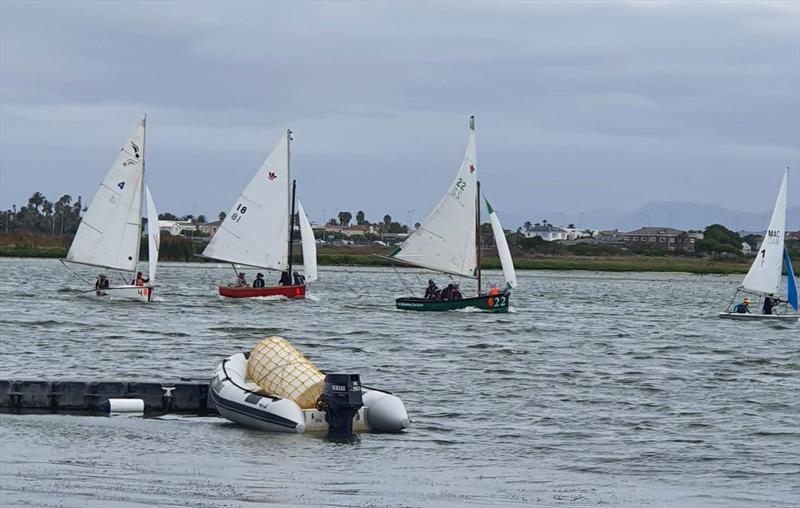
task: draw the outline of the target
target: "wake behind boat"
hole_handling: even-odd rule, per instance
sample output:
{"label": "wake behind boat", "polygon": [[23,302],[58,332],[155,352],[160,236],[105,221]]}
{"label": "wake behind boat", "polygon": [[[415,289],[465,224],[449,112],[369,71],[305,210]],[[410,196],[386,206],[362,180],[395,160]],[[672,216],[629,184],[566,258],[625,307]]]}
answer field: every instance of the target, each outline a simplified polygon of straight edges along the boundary
{"label": "wake behind boat", "polygon": [[511,256],[502,226],[496,213],[487,200],[486,203],[506,284],[504,289],[493,288],[487,293],[481,292],[480,241],[480,183],[477,179],[476,144],[474,117],[470,117],[468,142],[464,158],[457,174],[449,190],[431,213],[405,242],[387,257],[392,261],[431,270],[445,274],[477,280],[477,295],[465,298],[461,295],[458,285],[452,284],[442,290],[429,285],[425,297],[401,297],[396,300],[396,308],[404,310],[427,311],[445,311],[472,308],[493,312],[507,312],[509,303],[510,290],[518,285]]}
{"label": "wake behind boat", "polygon": [[[290,143],[292,139],[292,132],[288,130],[265,160],[237,200],[201,256],[231,263],[237,275],[237,283],[218,286],[220,296],[237,298],[277,297],[291,299],[305,299],[306,284],[317,280],[316,247],[313,231],[301,203],[297,200],[297,211],[303,254],[304,276],[292,270],[296,183],[290,179]],[[246,274],[238,271],[236,265],[281,272],[279,285],[268,285],[262,273],[258,273],[251,285],[246,278]]]}
{"label": "wake behind boat", "polygon": [[[741,320],[788,321],[798,321],[798,298],[796,281],[788,251],[785,247],[785,228],[787,201],[787,191],[788,167],[783,178],[771,219],[760,249],[741,285],[737,290],[726,311],[719,314],[719,318]],[[784,265],[787,272],[787,296],[785,301],[773,296],[779,291]],[[735,303],[740,292],[754,296],[756,302],[751,302],[749,296],[745,297],[741,303]],[[781,303],[787,303],[795,312],[785,312],[781,307]],[[754,303],[759,307],[756,312],[751,312],[750,303]]]}
{"label": "wake behind boat", "polygon": [[86,291],[102,298],[115,299],[130,299],[149,302],[154,289],[160,239],[157,211],[145,178],[145,137],[146,117],[141,120],[133,134],[122,148],[105,177],[81,221],[66,258],[60,261],[97,267],[127,273],[136,273],[141,242],[143,201],[146,201],[148,224],[148,279],[141,278],[141,272],[127,285],[127,275],[121,276],[126,284],[112,285],[107,273],[99,274],[93,291]]}

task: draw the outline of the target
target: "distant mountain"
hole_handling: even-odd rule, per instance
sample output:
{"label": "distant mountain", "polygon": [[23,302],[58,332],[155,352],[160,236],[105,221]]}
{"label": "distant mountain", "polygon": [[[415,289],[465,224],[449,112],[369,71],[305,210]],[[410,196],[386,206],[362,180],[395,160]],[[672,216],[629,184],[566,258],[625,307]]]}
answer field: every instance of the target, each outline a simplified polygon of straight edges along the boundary
{"label": "distant mountain", "polygon": [[[702,229],[711,224],[721,224],[734,231],[745,230],[762,231],[766,229],[771,216],[772,210],[768,210],[761,213],[752,213],[737,211],[732,211],[717,205],[682,202],[652,202],[622,217],[619,221],[620,229],[625,230],[632,230],[646,225],[655,226],[670,226],[682,229]],[[787,210],[787,230],[797,230],[800,226],[800,207],[795,206]]]}
{"label": "distant mountain", "polygon": [[[561,222],[578,222],[574,217],[579,216],[581,226],[597,229],[618,229],[622,231],[632,230],[645,226],[669,226],[681,229],[703,229],[708,225],[716,223],[721,224],[732,230],[764,231],[773,211],[767,210],[762,213],[752,213],[737,211],[732,211],[718,205],[675,201],[659,201],[649,203],[632,212],[626,212],[611,208],[602,208],[589,210],[578,216],[574,213],[565,215],[559,212],[548,214],[535,218],[524,218],[516,214],[508,214],[508,218],[503,218],[510,228],[515,228],[528,220],[535,222],[546,219],[555,224],[561,225]],[[787,231],[800,231],[800,207],[795,206],[787,209]]]}

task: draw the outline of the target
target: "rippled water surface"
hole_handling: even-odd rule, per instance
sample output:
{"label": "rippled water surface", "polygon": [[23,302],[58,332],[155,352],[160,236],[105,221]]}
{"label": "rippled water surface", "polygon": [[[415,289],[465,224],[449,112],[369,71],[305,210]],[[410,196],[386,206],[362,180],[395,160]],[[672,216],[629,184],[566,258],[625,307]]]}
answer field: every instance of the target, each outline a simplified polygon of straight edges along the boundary
{"label": "rippled water surface", "polygon": [[311,435],[280,435],[248,430],[217,418],[181,417],[147,418],[50,415],[0,415],[0,506],[250,506],[260,503],[314,506],[508,506],[798,506],[800,491],[800,326],[719,320],[715,315],[732,296],[739,278],[680,274],[618,274],[583,272],[523,272],[508,315],[467,312],[413,313],[394,310],[393,298],[423,287],[428,275],[387,269],[324,269],[305,302],[227,301],[217,297],[214,283],[232,278],[230,266],[162,264],[156,301],[150,304],[100,301],[77,295],[84,286],[55,260],[4,260],[2,267],[0,376],[55,379],[207,377],[222,357],[249,348],[262,337],[277,334],[287,337],[322,369],[358,372],[366,384],[387,388],[403,398],[414,421],[410,431],[397,435],[364,434],[353,444],[332,443]]}

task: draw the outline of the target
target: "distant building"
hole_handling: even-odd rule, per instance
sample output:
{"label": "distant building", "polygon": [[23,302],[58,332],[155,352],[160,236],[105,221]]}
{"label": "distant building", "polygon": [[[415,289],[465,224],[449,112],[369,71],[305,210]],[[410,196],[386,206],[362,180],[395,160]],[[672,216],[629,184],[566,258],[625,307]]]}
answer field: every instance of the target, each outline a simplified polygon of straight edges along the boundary
{"label": "distant building", "polygon": [[343,226],[332,224],[328,224],[323,227],[325,233],[329,234],[338,233],[348,237],[361,236],[368,234],[375,234],[375,230],[373,225],[363,225]]}
{"label": "distant building", "polygon": [[169,232],[173,236],[177,236],[185,232],[192,232],[196,231],[196,225],[191,221],[167,220],[159,220],[159,230]]}
{"label": "distant building", "polygon": [[214,222],[208,223],[203,223],[197,224],[197,229],[201,232],[213,237],[223,221],[219,220]]}
{"label": "distant building", "polygon": [[[623,234],[623,241],[629,247],[649,247],[671,251],[678,249],[687,250],[694,250],[694,246],[695,242],[698,238],[696,233],[689,234],[685,231],[667,227],[644,227]],[[700,238],[702,238],[702,233],[700,233]]]}
{"label": "distant building", "polygon": [[741,245],[741,250],[742,254],[747,255],[751,255],[751,254],[753,250],[750,245],[746,242],[742,242]]}
{"label": "distant building", "polygon": [[569,239],[569,232],[563,228],[555,226],[546,222],[540,223],[536,223],[533,227],[528,230],[523,230],[523,235],[527,238],[539,237],[546,241],[556,241]]}

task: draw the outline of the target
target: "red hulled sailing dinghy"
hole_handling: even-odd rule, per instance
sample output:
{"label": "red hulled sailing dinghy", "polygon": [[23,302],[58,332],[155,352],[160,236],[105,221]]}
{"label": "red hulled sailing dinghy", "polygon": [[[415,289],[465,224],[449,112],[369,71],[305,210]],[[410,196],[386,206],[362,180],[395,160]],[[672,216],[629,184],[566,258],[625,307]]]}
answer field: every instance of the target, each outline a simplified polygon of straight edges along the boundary
{"label": "red hulled sailing dinghy", "polygon": [[[253,298],[274,297],[292,299],[305,299],[306,284],[317,279],[315,238],[310,223],[299,200],[295,211],[296,183],[290,179],[290,143],[292,139],[292,132],[288,130],[265,160],[235,203],[201,256],[231,263],[236,271],[237,265],[281,272],[283,284],[270,286],[247,283],[243,273],[238,273],[238,283],[219,286],[219,295],[232,298]],[[295,212],[299,218],[299,227],[303,251],[304,277],[293,271],[292,258]]]}

